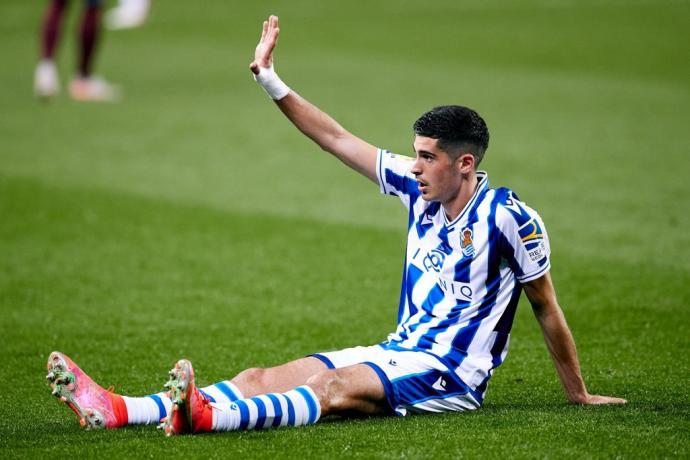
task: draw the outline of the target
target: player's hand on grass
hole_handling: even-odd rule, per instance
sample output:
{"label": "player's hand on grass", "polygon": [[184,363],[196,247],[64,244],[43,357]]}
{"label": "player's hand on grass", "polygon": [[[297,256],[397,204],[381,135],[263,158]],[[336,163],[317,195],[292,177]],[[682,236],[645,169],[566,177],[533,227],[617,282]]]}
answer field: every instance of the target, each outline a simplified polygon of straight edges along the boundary
{"label": "player's hand on grass", "polygon": [[273,51],[277,43],[279,32],[279,27],[278,25],[279,19],[276,15],[271,15],[268,20],[263,22],[263,26],[261,38],[255,50],[255,59],[250,65],[250,70],[256,75],[258,75],[261,67],[266,68],[270,68],[273,63]]}
{"label": "player's hand on grass", "polygon": [[598,395],[594,395],[588,394],[583,397],[573,401],[573,402],[577,404],[588,405],[597,405],[620,404],[626,404],[628,401],[622,398],[606,396]]}

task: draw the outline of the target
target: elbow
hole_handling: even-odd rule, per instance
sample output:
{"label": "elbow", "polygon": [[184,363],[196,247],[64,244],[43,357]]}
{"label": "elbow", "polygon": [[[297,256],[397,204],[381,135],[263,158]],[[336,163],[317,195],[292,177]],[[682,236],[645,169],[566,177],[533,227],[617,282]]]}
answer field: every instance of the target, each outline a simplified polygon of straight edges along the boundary
{"label": "elbow", "polygon": [[534,313],[537,318],[546,318],[555,314],[561,313],[561,308],[555,298],[545,298],[543,299],[537,299],[531,302],[532,309]]}
{"label": "elbow", "polygon": [[537,319],[540,319],[544,317],[546,313],[547,308],[546,310],[544,303],[538,302],[531,302],[531,305],[533,313]]}
{"label": "elbow", "polygon": [[335,153],[340,150],[340,146],[344,143],[350,134],[350,133],[341,127],[337,126],[339,127],[326,135],[315,140],[318,146],[323,150],[330,153]]}
{"label": "elbow", "polygon": [[316,142],[320,149],[324,151],[329,153],[333,153],[334,151],[333,143],[328,141],[322,140],[317,140]]}

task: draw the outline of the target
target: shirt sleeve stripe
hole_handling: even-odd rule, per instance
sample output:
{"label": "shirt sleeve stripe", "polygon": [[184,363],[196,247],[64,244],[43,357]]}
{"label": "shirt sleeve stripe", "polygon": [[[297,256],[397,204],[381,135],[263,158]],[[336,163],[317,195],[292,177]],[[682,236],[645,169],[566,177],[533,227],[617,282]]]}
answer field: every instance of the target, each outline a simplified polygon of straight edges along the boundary
{"label": "shirt sleeve stripe", "polygon": [[527,274],[521,277],[517,277],[518,281],[523,284],[538,278],[545,273],[550,269],[550,263],[549,261],[546,265],[536,272],[531,274]]}
{"label": "shirt sleeve stripe", "polygon": [[383,174],[383,159],[384,151],[381,149],[377,149],[377,176],[380,186],[380,190],[382,194],[387,194],[387,191]]}

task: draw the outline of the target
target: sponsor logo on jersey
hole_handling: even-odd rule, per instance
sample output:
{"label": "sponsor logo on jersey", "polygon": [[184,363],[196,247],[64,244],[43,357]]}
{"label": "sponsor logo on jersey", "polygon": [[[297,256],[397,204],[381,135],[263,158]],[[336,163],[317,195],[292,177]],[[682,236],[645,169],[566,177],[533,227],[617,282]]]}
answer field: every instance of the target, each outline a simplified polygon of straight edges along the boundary
{"label": "sponsor logo on jersey", "polygon": [[468,283],[447,280],[440,276],[438,282],[438,284],[445,293],[451,294],[458,299],[467,302],[471,302],[473,293],[472,286]]}
{"label": "sponsor logo on jersey", "polygon": [[527,242],[533,240],[540,239],[544,236],[540,226],[536,219],[532,219],[523,227],[519,231],[520,237],[523,242]]}
{"label": "sponsor logo on jersey", "polygon": [[533,218],[519,229],[519,235],[531,261],[537,262],[547,256],[546,251],[546,247],[544,243],[544,235],[540,225],[536,218]]}
{"label": "sponsor logo on jersey", "polygon": [[531,245],[531,248],[526,248],[528,253],[529,258],[534,262],[536,262],[540,260],[546,256],[546,248],[543,241],[538,241],[535,245]]}
{"label": "sponsor logo on jersey", "polygon": [[437,249],[433,249],[428,252],[423,261],[424,266],[427,271],[432,270],[436,272],[440,272],[444,262],[446,255],[445,253]]}

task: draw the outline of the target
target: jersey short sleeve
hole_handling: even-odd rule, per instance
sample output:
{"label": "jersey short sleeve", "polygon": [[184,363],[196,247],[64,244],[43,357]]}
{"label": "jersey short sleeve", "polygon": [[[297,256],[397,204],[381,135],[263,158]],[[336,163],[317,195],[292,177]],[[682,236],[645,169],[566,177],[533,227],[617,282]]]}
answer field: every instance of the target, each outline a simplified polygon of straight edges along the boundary
{"label": "jersey short sleeve", "polygon": [[500,209],[499,224],[504,239],[503,250],[503,256],[507,259],[519,282],[524,283],[537,279],[550,270],[550,244],[544,223],[537,212],[519,200],[512,192],[508,191]]}
{"label": "jersey short sleeve", "polygon": [[398,196],[408,208],[412,198],[420,194],[416,181],[410,172],[414,160],[409,157],[397,155],[383,149],[379,149],[377,159],[377,176],[380,187],[381,193],[389,195]]}

